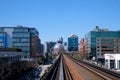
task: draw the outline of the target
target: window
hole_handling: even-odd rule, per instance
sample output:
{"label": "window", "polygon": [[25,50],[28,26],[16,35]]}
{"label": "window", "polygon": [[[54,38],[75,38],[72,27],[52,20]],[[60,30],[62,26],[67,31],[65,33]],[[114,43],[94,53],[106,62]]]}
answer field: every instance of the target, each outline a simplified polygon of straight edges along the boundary
{"label": "window", "polygon": [[0,43],[0,47],[3,47],[3,43]]}
{"label": "window", "polygon": [[96,51],[99,52],[99,50]]}
{"label": "window", "polygon": [[28,38],[23,38],[22,37],[21,42],[29,42],[31,40]]}
{"label": "window", "polygon": [[99,48],[99,46],[96,47]]}
{"label": "window", "polygon": [[110,60],[110,68],[113,69],[115,68],[115,60]]}
{"label": "window", "polygon": [[34,43],[32,43],[32,46],[34,46]]}
{"label": "window", "polygon": [[3,33],[0,33],[0,36],[3,36]]}
{"label": "window", "polygon": [[0,39],[0,42],[3,42],[3,39]]}
{"label": "window", "polygon": [[13,33],[13,37],[30,37],[30,34],[28,33]]}
{"label": "window", "polygon": [[28,38],[24,38],[18,37],[20,38],[15,38],[14,37],[13,42],[30,42],[30,39]]}
{"label": "window", "polygon": [[108,60],[105,61],[108,62]]}
{"label": "window", "polygon": [[13,43],[14,46],[30,46],[30,43]]}
{"label": "window", "polygon": [[28,32],[28,29],[26,28],[16,28],[15,27],[14,32]]}

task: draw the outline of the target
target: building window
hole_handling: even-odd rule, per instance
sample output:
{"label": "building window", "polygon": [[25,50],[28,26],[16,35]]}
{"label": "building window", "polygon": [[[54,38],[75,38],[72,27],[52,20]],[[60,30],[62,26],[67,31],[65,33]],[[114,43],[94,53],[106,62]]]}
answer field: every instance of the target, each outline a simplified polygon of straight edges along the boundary
{"label": "building window", "polygon": [[3,39],[0,39],[0,42],[3,42]]}
{"label": "building window", "polygon": [[99,46],[96,47],[99,48]]}
{"label": "building window", "polygon": [[17,32],[28,32],[28,29],[26,28],[15,28],[14,31]]}
{"label": "building window", "polygon": [[13,43],[14,46],[30,46],[30,43]]}
{"label": "building window", "polygon": [[3,47],[3,43],[0,43],[0,47]]}
{"label": "building window", "polygon": [[24,38],[18,37],[20,38],[13,38],[13,42],[30,42],[30,39],[28,38]]}
{"label": "building window", "polygon": [[99,52],[99,50],[96,51]]}
{"label": "building window", "polygon": [[28,33],[13,33],[13,37],[30,37],[30,34]]}
{"label": "building window", "polygon": [[105,61],[108,62],[108,60]]}
{"label": "building window", "polygon": [[32,46],[34,46],[34,43],[32,43]]}

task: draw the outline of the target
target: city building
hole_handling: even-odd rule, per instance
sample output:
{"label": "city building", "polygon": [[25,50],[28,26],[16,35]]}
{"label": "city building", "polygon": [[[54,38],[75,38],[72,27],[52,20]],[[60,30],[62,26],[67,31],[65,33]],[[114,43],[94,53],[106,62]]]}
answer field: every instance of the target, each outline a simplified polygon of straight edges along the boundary
{"label": "city building", "polygon": [[77,36],[73,34],[71,34],[68,38],[68,51],[78,51],[78,36]]}
{"label": "city building", "polygon": [[83,37],[80,41],[79,47],[79,51],[81,56],[85,56],[85,45]]}
{"label": "city building", "polygon": [[44,53],[44,46],[45,45],[41,44],[41,54],[43,57]]}
{"label": "city building", "polygon": [[98,58],[102,58],[105,56],[103,55],[107,53],[111,54],[115,54],[120,53],[120,38],[97,38],[96,45],[96,50],[97,56]]}
{"label": "city building", "polygon": [[54,47],[56,43],[57,42],[53,42],[52,41],[48,42],[45,42],[44,47],[44,55],[47,53],[52,53]]}
{"label": "city building", "polygon": [[56,43],[57,42],[54,42],[50,41],[49,43],[50,47],[50,51],[48,51],[52,54],[53,53],[53,49]]}
{"label": "city building", "polygon": [[48,55],[49,51],[50,51],[50,47],[49,42],[45,42],[44,45],[44,56]]}
{"label": "city building", "polygon": [[[13,27],[13,28],[11,28],[11,30],[9,28],[5,28],[5,29],[8,29],[8,31],[10,31],[11,33],[10,33],[12,37],[11,37],[11,42],[7,42],[12,45],[10,47],[14,47],[14,48],[20,48],[22,51],[25,52],[26,55],[25,57],[27,58],[27,57],[30,57],[30,32],[29,32],[29,28],[26,27],[22,27],[23,26]],[[9,34],[8,34],[9,35]],[[9,47],[9,46],[8,47]]]}
{"label": "city building", "polygon": [[1,39],[0,43],[2,43],[2,46],[1,47],[16,48],[18,48],[22,50],[23,53],[24,51],[26,55],[23,57],[28,58],[34,56],[32,55],[40,54],[40,47],[39,43],[40,45],[40,40],[38,36],[39,36],[39,35],[38,31],[34,28],[25,27],[21,26],[16,26],[18,27],[0,27],[0,31],[1,35],[0,36],[0,41]]}
{"label": "city building", "polygon": [[[120,38],[97,38],[96,44],[96,48],[97,58],[99,63],[104,65],[105,58],[105,54],[117,54],[115,55],[120,54]],[[115,58],[116,58],[116,57],[115,56]]]}
{"label": "city building", "polygon": [[56,43],[56,42],[49,41],[51,42],[49,42],[50,48],[50,49],[54,47]]}
{"label": "city building", "polygon": [[103,54],[109,53],[113,54],[114,53],[120,53],[118,48],[116,47],[119,47],[115,45],[118,45],[119,41],[118,43],[119,39],[117,38],[120,38],[120,31],[110,31],[107,29],[99,29],[99,28],[97,25],[96,28],[92,31],[89,32],[85,37],[85,51],[89,58],[90,59],[97,60],[103,56]]}
{"label": "city building", "polygon": [[106,54],[104,55],[105,59],[105,67],[109,68],[110,69],[120,70],[120,54]]}
{"label": "city building", "polygon": [[63,38],[61,36],[58,41],[58,43],[64,44],[63,43]]}
{"label": "city building", "polygon": [[31,45],[30,43],[30,49],[31,57],[40,56],[41,54],[40,55],[41,51],[41,40],[40,40],[38,31],[34,28],[30,28],[30,41]]}

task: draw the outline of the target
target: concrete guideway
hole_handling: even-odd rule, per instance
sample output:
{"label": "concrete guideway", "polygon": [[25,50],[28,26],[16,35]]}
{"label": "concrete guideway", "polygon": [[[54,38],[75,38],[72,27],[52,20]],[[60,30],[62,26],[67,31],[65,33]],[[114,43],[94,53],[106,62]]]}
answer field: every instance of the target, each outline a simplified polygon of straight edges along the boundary
{"label": "concrete guideway", "polygon": [[[86,62],[84,63],[83,61],[77,60],[69,56],[70,55],[61,54],[57,59],[45,73],[40,80],[119,80],[119,74],[117,78],[117,74],[116,76],[110,75],[111,74],[104,72],[106,71],[99,70],[99,68],[96,68],[94,67],[95,65],[88,63],[89,64],[88,66]],[[89,65],[93,65],[94,66],[89,66]],[[47,69],[47,66],[46,67]],[[41,73],[42,75],[42,72]]]}
{"label": "concrete guideway", "polygon": [[98,66],[96,66],[92,64],[88,63],[78,60],[75,59],[67,55],[63,55],[70,61],[70,63],[79,74],[82,78],[84,80],[120,80],[120,74],[114,72],[100,67]]}
{"label": "concrete guideway", "polygon": [[73,80],[105,80],[101,78],[92,73],[84,68],[80,66],[70,59],[68,56],[64,55],[64,58],[67,60],[65,60],[73,77],[74,77]]}
{"label": "concrete guideway", "polygon": [[64,54],[63,56],[65,63],[63,64],[66,64],[69,70],[73,80],[83,80],[81,76],[79,74],[74,68],[71,64],[70,60],[67,58],[66,57]]}

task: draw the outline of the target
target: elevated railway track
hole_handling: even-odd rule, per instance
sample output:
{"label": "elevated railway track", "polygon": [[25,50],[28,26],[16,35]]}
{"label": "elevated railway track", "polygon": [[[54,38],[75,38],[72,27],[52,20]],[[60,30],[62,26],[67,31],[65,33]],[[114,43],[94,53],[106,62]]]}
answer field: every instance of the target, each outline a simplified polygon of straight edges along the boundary
{"label": "elevated railway track", "polygon": [[40,80],[120,80],[120,74],[104,68],[102,68],[93,64],[90,64],[90,63],[75,59],[73,57],[66,55],[62,54],[51,67],[46,73],[43,77],[40,78]]}
{"label": "elevated railway track", "polygon": [[108,69],[103,68],[93,64],[79,60],[72,58],[74,57],[67,56],[68,58],[83,68],[86,68],[84,69],[91,71],[89,72],[93,73],[98,76],[104,80],[120,80],[120,74],[115,72]]}

